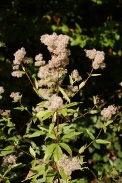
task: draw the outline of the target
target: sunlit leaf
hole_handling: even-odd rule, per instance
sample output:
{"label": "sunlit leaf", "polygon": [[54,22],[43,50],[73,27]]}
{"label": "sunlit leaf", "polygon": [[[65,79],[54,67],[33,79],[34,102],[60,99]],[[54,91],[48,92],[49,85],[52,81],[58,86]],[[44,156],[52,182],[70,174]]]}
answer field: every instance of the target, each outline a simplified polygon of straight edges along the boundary
{"label": "sunlit leaf", "polygon": [[82,146],[79,150],[79,154],[83,153],[86,148],[87,145]]}
{"label": "sunlit leaf", "polygon": [[33,148],[30,146],[29,151],[31,155],[35,158],[36,156],[36,154]]}
{"label": "sunlit leaf", "polygon": [[90,138],[93,140],[96,138],[94,136],[87,128],[86,131]]}
{"label": "sunlit leaf", "polygon": [[112,142],[105,140],[101,139],[97,139],[96,142],[96,143],[101,144],[110,144]]}
{"label": "sunlit leaf", "polygon": [[46,149],[45,152],[44,161],[45,161],[50,158],[53,152],[57,145],[56,143],[54,143],[50,144]]}
{"label": "sunlit leaf", "polygon": [[62,154],[62,150],[60,146],[59,145],[55,148],[54,152],[54,156],[53,154],[54,158],[54,161],[57,162],[61,157],[63,153]]}
{"label": "sunlit leaf", "polygon": [[70,147],[65,143],[60,143],[59,145],[68,152],[71,157],[72,155],[72,151]]}
{"label": "sunlit leaf", "polygon": [[63,88],[59,87],[59,90],[62,94],[65,99],[70,103],[70,100],[68,96],[65,92]]}

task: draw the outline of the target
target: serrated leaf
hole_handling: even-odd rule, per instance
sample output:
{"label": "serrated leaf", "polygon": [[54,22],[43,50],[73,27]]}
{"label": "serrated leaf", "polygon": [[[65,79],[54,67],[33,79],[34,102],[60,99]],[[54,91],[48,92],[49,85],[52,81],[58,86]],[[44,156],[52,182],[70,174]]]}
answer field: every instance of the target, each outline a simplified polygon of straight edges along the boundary
{"label": "serrated leaf", "polygon": [[55,123],[51,123],[49,126],[49,135],[51,133],[54,128]]}
{"label": "serrated leaf", "polygon": [[60,143],[59,145],[68,152],[71,157],[72,155],[72,151],[70,147],[65,143]]}
{"label": "serrated leaf", "polygon": [[35,158],[36,156],[36,154],[33,148],[30,146],[29,151],[31,155]]}
{"label": "serrated leaf", "polygon": [[59,90],[62,94],[65,99],[70,103],[70,99],[66,93],[65,92],[63,88],[59,87]]}
{"label": "serrated leaf", "polygon": [[82,81],[79,86],[79,90],[85,86],[86,82],[84,81]]}
{"label": "serrated leaf", "polygon": [[62,150],[60,146],[59,145],[55,148],[54,152],[54,156],[53,154],[54,158],[54,161],[57,162],[61,157],[63,153],[62,154]]}
{"label": "serrated leaf", "polygon": [[53,143],[47,147],[45,151],[44,161],[45,161],[50,158],[53,152],[57,145],[56,143]]}
{"label": "serrated leaf", "polygon": [[75,136],[81,134],[83,132],[71,132],[65,135],[63,135],[62,140],[66,139],[70,139]]}
{"label": "serrated leaf", "polygon": [[79,150],[79,154],[83,153],[86,148],[87,145],[82,146]]}
{"label": "serrated leaf", "polygon": [[92,140],[96,139],[95,138],[93,134],[87,129],[86,128],[87,133]]}
{"label": "serrated leaf", "polygon": [[105,140],[101,139],[97,139],[95,142],[99,144],[110,144],[112,142]]}

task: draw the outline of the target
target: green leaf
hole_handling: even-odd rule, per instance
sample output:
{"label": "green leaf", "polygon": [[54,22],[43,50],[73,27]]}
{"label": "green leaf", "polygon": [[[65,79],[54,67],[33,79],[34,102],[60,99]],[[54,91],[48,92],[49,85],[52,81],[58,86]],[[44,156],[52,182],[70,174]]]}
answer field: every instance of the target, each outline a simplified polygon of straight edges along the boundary
{"label": "green leaf", "polygon": [[33,148],[30,146],[29,151],[31,155],[35,158],[36,156],[36,154]]}
{"label": "green leaf", "polygon": [[87,129],[86,128],[87,133],[92,140],[96,139],[95,138],[93,134]]}
{"label": "green leaf", "polygon": [[38,91],[38,83],[35,77],[34,80],[35,87]]}
{"label": "green leaf", "polygon": [[102,74],[91,74],[91,76],[100,76]]}
{"label": "green leaf", "polygon": [[57,145],[56,143],[53,143],[47,147],[45,151],[44,161],[45,161],[50,158],[53,152]]}
{"label": "green leaf", "polygon": [[74,106],[78,105],[83,102],[71,102],[73,103],[66,104],[64,107],[68,108]]}
{"label": "green leaf", "polygon": [[44,132],[39,130],[40,131],[37,131],[31,134],[27,134],[22,137],[26,138],[24,137],[29,138],[38,137],[38,136],[46,134]]}
{"label": "green leaf", "polygon": [[40,119],[40,118],[44,118],[42,119],[44,120],[50,117],[50,116],[54,113],[48,110],[44,110],[46,111],[41,111],[36,114],[36,117]]}
{"label": "green leaf", "polygon": [[60,143],[59,145],[68,152],[71,157],[72,155],[72,151],[70,147],[65,143]]}
{"label": "green leaf", "polygon": [[88,145],[86,145],[82,146],[79,150],[79,154],[83,153],[87,146]]}
{"label": "green leaf", "polygon": [[97,139],[95,142],[99,144],[110,144],[112,142],[105,140],[101,139]]}
{"label": "green leaf", "polygon": [[5,156],[14,152],[16,151],[13,149],[9,150],[4,151],[0,150],[0,156]]}
{"label": "green leaf", "polygon": [[89,114],[96,114],[100,112],[97,110],[91,110],[90,109]]}
{"label": "green leaf", "polygon": [[84,81],[82,81],[79,86],[79,90],[85,86],[86,82]]}
{"label": "green leaf", "polygon": [[51,133],[54,128],[55,123],[51,123],[49,126],[49,135]]}
{"label": "green leaf", "polygon": [[26,110],[27,110],[27,108],[23,106],[18,107],[14,108],[14,109],[23,111]]}
{"label": "green leaf", "polygon": [[72,86],[74,82],[71,76],[69,75],[70,86],[71,84]]}
{"label": "green leaf", "polygon": [[65,92],[63,88],[59,87],[59,90],[62,94],[65,99],[70,103],[70,100],[68,96]]}
{"label": "green leaf", "polygon": [[66,139],[70,139],[75,136],[81,134],[83,132],[71,132],[69,133],[65,135],[63,135],[62,139],[61,137],[62,140]]}
{"label": "green leaf", "polygon": [[54,134],[47,134],[46,138],[44,139],[46,140],[48,138],[54,139],[55,141],[56,137]]}
{"label": "green leaf", "polygon": [[57,111],[65,117],[67,116],[67,110],[66,109],[62,109]]}
{"label": "green leaf", "polygon": [[53,154],[54,158],[54,161],[57,162],[61,157],[63,153],[62,154],[62,150],[60,146],[59,145],[55,148],[54,152],[54,156]]}
{"label": "green leaf", "polygon": [[108,120],[105,124],[106,127],[114,121],[112,120]]}

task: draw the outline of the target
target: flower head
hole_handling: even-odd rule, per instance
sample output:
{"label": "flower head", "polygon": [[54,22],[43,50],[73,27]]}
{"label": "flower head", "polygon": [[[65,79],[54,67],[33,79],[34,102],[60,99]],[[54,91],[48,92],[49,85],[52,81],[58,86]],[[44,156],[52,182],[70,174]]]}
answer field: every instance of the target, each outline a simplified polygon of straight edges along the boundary
{"label": "flower head", "polygon": [[14,155],[7,155],[9,156],[4,156],[3,159],[4,164],[5,163],[12,164],[16,164],[17,157]]}
{"label": "flower head", "polygon": [[101,69],[105,68],[105,62],[104,64],[105,55],[104,57],[105,53],[102,51],[97,51],[96,49],[88,50],[85,49],[84,51],[86,52],[86,57],[89,57],[87,58],[92,59],[92,65],[93,69],[96,69],[94,70],[101,68]]}
{"label": "flower head", "polygon": [[59,161],[58,160],[58,165],[60,168],[58,169],[62,168],[66,174],[70,176],[74,170],[77,170],[81,168],[80,162],[77,157],[73,157],[72,159],[69,159],[68,156],[67,157],[64,153],[63,155]]}
{"label": "flower head", "polygon": [[112,116],[112,115],[116,114],[116,113],[119,108],[120,107],[115,107],[114,105],[110,105],[106,108],[105,108],[101,111],[101,115],[106,119],[108,118],[109,120]]}

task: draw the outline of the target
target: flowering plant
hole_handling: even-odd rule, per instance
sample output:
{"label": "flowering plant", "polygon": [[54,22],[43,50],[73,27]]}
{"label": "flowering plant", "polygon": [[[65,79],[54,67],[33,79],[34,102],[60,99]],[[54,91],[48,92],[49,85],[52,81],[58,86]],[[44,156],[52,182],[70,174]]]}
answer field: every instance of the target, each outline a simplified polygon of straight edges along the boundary
{"label": "flowering plant", "polygon": [[[11,114],[9,110],[0,109],[1,121],[1,132],[4,134],[7,126],[8,130],[7,142],[10,143],[1,151],[0,156],[3,156],[3,166],[7,167],[3,175],[0,175],[0,179],[4,181],[10,179],[9,174],[13,168],[27,167],[28,172],[23,181],[40,182],[53,183],[70,182],[75,183],[78,179],[73,179],[72,175],[74,171],[82,171],[89,168],[85,166],[83,153],[89,146],[95,142],[99,144],[110,144],[110,141],[99,138],[102,130],[106,133],[107,126],[113,122],[112,116],[116,117],[119,108],[114,105],[110,105],[102,110],[99,104],[100,100],[97,96],[93,96],[93,108],[81,113],[79,105],[82,105],[82,102],[72,102],[73,97],[84,87],[91,76],[96,76],[100,74],[93,74],[93,70],[105,68],[104,57],[105,56],[103,51],[97,51],[96,49],[90,50],[85,50],[87,56],[92,62],[92,68],[86,79],[82,80],[82,78],[79,74],[78,70],[74,69],[69,76],[69,85],[64,85],[64,80],[68,73],[67,67],[70,62],[69,56],[71,51],[67,47],[70,38],[66,35],[58,35],[54,33],[51,35],[46,34],[41,36],[41,42],[46,46],[50,53],[51,59],[46,63],[41,53],[35,56],[35,66],[39,67],[37,75],[33,80],[29,75],[25,65],[29,63],[29,58],[26,57],[26,52],[24,48],[19,49],[14,55],[15,59],[13,62],[13,69],[12,76],[20,78],[25,74],[31,84],[34,91],[39,96],[39,103],[35,106],[32,107],[31,111],[22,104],[22,95],[18,92],[12,92],[10,95],[14,103],[18,102],[21,106],[14,108],[21,111],[25,110],[30,116],[30,118],[26,125],[24,134],[22,135],[15,134],[16,130],[16,126],[11,120]],[[94,135],[89,129],[77,128],[77,119],[82,119],[88,114],[96,114],[101,112],[103,122],[100,130],[96,138]],[[79,148],[74,147],[73,142],[80,138],[84,132],[88,135],[92,142],[83,145]],[[29,167],[23,163],[16,163],[20,157],[25,155],[30,156],[32,160],[28,161]],[[5,89],[1,86],[0,89],[0,97],[1,99]],[[81,176],[79,180],[83,180]],[[26,145],[26,150],[23,149]]]}

